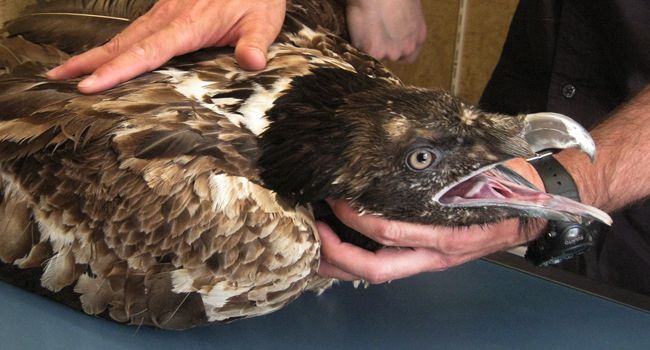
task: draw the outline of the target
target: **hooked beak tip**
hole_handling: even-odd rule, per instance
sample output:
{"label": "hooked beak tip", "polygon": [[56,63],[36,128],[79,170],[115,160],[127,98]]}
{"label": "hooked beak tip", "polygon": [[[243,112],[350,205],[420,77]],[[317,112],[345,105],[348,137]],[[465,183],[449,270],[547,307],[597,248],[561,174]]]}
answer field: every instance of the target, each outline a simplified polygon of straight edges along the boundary
{"label": "hooked beak tip", "polygon": [[559,150],[571,148],[578,149],[590,157],[591,161],[595,161],[596,149],[595,143],[587,130],[574,120],[564,115],[556,113],[545,112],[541,113],[529,114],[524,117],[525,126],[523,132],[523,136],[535,153],[539,153],[549,150]]}

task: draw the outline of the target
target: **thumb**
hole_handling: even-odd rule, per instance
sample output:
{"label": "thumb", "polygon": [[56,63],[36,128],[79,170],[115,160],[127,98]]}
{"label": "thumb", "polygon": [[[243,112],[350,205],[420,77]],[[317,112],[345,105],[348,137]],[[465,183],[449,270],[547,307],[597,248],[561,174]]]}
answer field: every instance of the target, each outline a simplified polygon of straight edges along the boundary
{"label": "thumb", "polygon": [[267,53],[269,47],[275,39],[278,33],[268,32],[265,33],[260,31],[261,27],[254,30],[248,30],[242,29],[243,33],[236,45],[235,52],[235,56],[237,61],[241,67],[247,70],[260,70],[266,67],[267,61]]}

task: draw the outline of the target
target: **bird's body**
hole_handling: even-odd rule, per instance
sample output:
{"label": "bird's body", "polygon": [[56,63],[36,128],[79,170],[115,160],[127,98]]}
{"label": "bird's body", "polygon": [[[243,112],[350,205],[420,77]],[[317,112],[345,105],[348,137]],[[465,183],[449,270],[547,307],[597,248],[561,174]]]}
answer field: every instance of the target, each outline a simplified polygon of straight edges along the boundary
{"label": "bird's body", "polygon": [[[517,156],[530,156],[533,152],[521,137],[521,118],[495,118],[484,121],[477,111],[447,94],[405,87],[377,62],[355,49],[338,36],[344,26],[337,3],[304,1],[290,4],[284,30],[269,52],[268,66],[260,72],[247,72],[237,66],[231,49],[209,49],[176,59],[164,67],[99,94],[83,95],[76,91],[77,80],[53,82],[44,78],[44,72],[86,46],[81,44],[65,53],[51,46],[34,45],[17,36],[0,40],[0,61],[6,72],[0,76],[0,214],[0,258],[5,276],[32,271],[47,291],[77,296],[85,313],[106,314],[117,321],[176,329],[258,315],[276,310],[308,290],[320,292],[333,282],[317,275],[320,256],[319,240],[309,202],[329,197],[347,198],[368,212],[419,222],[458,224],[482,223],[516,215],[501,209],[481,209],[437,208],[434,202],[414,211],[403,201],[433,193],[428,187],[443,187],[484,167]],[[402,161],[395,168],[389,164],[410,147],[414,137],[421,143],[428,139],[444,140],[444,155],[471,143],[469,152],[438,165],[448,180],[422,184],[410,176]],[[366,111],[385,110],[384,115],[368,120],[358,117],[359,108]],[[381,182],[391,173],[406,179],[393,187]],[[404,115],[424,108],[423,124]],[[388,164],[380,170],[381,162],[361,162],[359,157],[384,158]],[[372,146],[387,140],[399,146],[384,149]],[[379,128],[377,140],[361,131]],[[30,39],[39,36],[13,29]],[[435,119],[438,129],[424,125]],[[315,12],[326,20],[309,19]],[[459,130],[450,136],[439,130]],[[19,21],[13,28],[25,28]]]}

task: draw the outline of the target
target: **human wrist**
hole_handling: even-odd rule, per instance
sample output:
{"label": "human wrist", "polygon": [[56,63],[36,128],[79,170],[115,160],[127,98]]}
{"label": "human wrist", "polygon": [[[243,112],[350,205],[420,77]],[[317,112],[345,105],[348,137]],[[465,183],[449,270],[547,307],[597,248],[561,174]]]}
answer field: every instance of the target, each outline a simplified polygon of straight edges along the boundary
{"label": "human wrist", "polygon": [[568,174],[572,177],[579,195],[581,203],[593,206],[601,209],[609,200],[608,190],[606,188],[601,191],[597,190],[595,184],[599,183],[598,179],[599,175],[590,159],[579,151],[574,149],[568,149],[553,155],[556,159],[566,170]]}
{"label": "human wrist", "polygon": [[568,198],[581,203],[581,197],[573,177],[561,163],[553,155],[549,155],[531,160],[531,165],[536,169],[537,173],[543,183],[544,192]]}
{"label": "human wrist", "polygon": [[[580,222],[557,220],[551,220],[538,238],[530,242],[525,256],[527,260],[538,266],[554,265],[562,261],[583,253],[589,249],[595,244],[598,234],[598,227],[593,225],[590,221]],[[544,182],[546,192],[558,196],[565,197],[580,202],[582,198],[577,186],[575,178],[556,157],[551,155],[536,159],[531,162]],[[573,164],[571,161],[566,164]]]}

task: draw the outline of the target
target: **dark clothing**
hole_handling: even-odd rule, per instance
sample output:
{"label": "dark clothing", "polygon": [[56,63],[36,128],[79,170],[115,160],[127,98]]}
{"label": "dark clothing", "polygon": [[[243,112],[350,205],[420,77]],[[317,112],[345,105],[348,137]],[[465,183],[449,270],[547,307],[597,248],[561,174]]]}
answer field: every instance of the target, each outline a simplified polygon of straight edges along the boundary
{"label": "dark clothing", "polygon": [[[479,104],[486,110],[512,114],[545,111],[559,112],[577,120],[589,129],[605,118],[613,109],[633,97],[650,83],[650,0],[521,0],[515,14],[501,58]],[[590,277],[630,289],[650,294],[650,200],[613,214],[614,225],[603,235],[600,246],[585,258],[584,272]]]}

